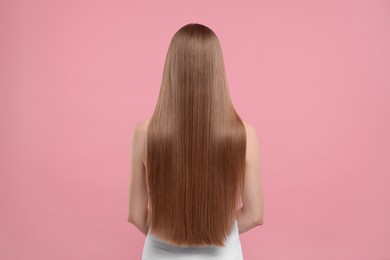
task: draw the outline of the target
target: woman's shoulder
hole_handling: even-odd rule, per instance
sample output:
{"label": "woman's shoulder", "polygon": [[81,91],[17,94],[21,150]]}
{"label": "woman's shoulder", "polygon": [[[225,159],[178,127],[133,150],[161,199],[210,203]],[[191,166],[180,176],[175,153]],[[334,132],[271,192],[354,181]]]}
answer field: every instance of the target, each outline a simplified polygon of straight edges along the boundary
{"label": "woman's shoulder", "polygon": [[256,135],[256,131],[252,124],[246,121],[242,120],[245,127],[246,131],[248,137],[253,137],[251,136]]}
{"label": "woman's shoulder", "polygon": [[141,121],[137,122],[134,128],[135,137],[136,135],[140,140],[139,144],[140,143],[145,143],[147,135],[146,136],[148,125],[149,125],[150,117],[149,119],[145,119]]}
{"label": "woman's shoulder", "polygon": [[[144,134],[146,133],[149,123],[151,118],[148,118],[138,122],[135,127],[136,130]],[[256,135],[256,131],[252,124],[247,121],[242,120],[243,123],[245,127],[248,136]]]}
{"label": "woman's shoulder", "polygon": [[146,142],[147,134],[146,136],[148,126],[150,119],[149,117],[149,119],[145,119],[141,121],[137,122],[134,128],[134,138],[137,138],[137,141],[133,143],[139,144],[140,147],[139,148],[144,155],[143,156],[143,162],[145,165],[146,159]]}
{"label": "woman's shoulder", "polygon": [[[135,127],[135,130],[140,133],[145,134],[147,130],[150,120],[150,118],[148,118],[138,122]],[[244,124],[247,135],[250,136],[256,135],[256,131],[253,125],[247,121],[242,120],[243,124]]]}
{"label": "woman's shoulder", "polygon": [[150,118],[146,119],[145,119],[136,123],[135,128],[135,130],[141,133],[145,133],[147,129],[150,119]]}

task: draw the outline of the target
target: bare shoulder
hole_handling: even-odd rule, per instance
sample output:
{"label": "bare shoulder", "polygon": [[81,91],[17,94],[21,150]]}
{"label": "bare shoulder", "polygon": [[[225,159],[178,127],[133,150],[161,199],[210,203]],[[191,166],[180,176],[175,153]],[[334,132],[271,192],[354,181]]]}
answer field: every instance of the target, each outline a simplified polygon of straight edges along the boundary
{"label": "bare shoulder", "polygon": [[146,159],[145,149],[146,145],[146,137],[147,130],[150,120],[151,119],[146,119],[141,121],[140,121],[134,126],[133,135],[133,147],[138,151],[143,162],[145,165]]}
{"label": "bare shoulder", "polygon": [[245,126],[247,136],[246,141],[247,139],[246,160],[249,161],[250,161],[256,158],[258,158],[259,154],[259,140],[256,129],[255,129],[253,125],[246,121],[243,121],[243,122]]}
{"label": "bare shoulder", "polygon": [[147,119],[143,120],[139,122],[135,125],[135,131],[137,131],[141,133],[145,133],[147,129],[150,119]]}
{"label": "bare shoulder", "polygon": [[253,125],[248,122],[243,120],[244,125],[246,130],[247,136],[247,141],[252,141],[250,142],[257,141],[258,137],[257,136],[257,132],[255,128],[254,129]]}

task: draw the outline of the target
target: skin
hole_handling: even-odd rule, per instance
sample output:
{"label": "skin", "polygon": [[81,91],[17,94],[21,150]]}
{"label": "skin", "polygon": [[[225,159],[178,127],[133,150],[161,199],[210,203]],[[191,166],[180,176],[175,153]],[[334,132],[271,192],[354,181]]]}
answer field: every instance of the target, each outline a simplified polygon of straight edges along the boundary
{"label": "skin", "polygon": [[149,229],[145,227],[147,214],[147,210],[148,196],[147,192],[145,158],[145,140],[147,127],[150,119],[143,121],[138,123],[135,127],[132,134],[131,149],[131,176],[129,198],[129,210],[128,221],[137,227],[143,234],[147,235]]}
{"label": "skin", "polygon": [[[253,126],[247,122],[243,121],[246,129],[247,137],[246,164],[246,174],[242,199],[243,205],[240,209],[236,211],[236,218],[238,222],[239,234],[243,233],[251,229],[256,226],[263,224],[263,199],[262,184],[260,172],[260,155],[259,142],[256,131]],[[146,236],[149,229],[145,227],[147,212],[147,205],[148,197],[146,180],[145,153],[146,130],[150,119],[137,123],[132,132],[131,149],[131,175],[129,197],[129,208],[128,221],[134,225],[138,229]]]}

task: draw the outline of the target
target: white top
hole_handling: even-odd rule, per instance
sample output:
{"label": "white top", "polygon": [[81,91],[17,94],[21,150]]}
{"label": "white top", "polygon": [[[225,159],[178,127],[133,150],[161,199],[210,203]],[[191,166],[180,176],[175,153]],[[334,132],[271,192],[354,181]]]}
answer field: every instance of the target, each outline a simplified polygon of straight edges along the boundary
{"label": "white top", "polygon": [[242,248],[239,236],[238,225],[237,220],[235,219],[232,231],[228,236],[223,246],[176,246],[168,244],[156,236],[148,233],[145,240],[142,256],[142,260],[199,260],[203,259],[214,260],[243,260]]}

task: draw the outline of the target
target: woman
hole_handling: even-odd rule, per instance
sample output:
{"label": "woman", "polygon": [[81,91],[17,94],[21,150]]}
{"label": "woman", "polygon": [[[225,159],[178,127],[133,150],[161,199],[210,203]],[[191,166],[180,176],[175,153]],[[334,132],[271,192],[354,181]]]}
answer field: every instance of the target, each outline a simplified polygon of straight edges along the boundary
{"label": "woman", "polygon": [[132,134],[131,157],[131,181],[129,197],[129,213],[128,220],[146,235],[142,259],[147,260],[176,259],[209,259],[238,260],[243,258],[239,235],[263,223],[263,199],[260,174],[259,155],[259,144],[255,129],[248,123],[242,120],[236,112],[231,101],[226,78],[222,52],[218,38],[210,28],[200,24],[190,23],[179,29],[172,38],[166,58],[160,91],[156,107],[151,118],[137,124]]}

